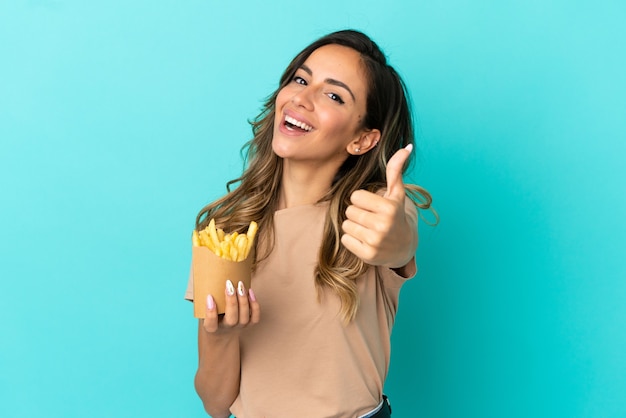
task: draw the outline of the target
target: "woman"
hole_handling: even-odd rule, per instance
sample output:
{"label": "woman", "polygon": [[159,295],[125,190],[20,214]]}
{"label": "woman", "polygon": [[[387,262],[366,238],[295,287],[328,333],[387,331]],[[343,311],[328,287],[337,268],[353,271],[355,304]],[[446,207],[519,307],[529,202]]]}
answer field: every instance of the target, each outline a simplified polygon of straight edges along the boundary
{"label": "woman", "polygon": [[[231,412],[239,418],[390,416],[389,405],[383,401],[382,391],[390,359],[390,335],[401,285],[416,273],[414,256],[417,246],[417,209],[429,209],[432,197],[419,186],[404,185],[401,177],[412,149],[413,131],[404,85],[376,44],[363,33],[348,30],[333,33],[317,40],[298,54],[286,69],[276,92],[268,99],[260,116],[253,123],[254,138],[247,144],[247,168],[239,179],[229,182],[229,194],[203,208],[196,221],[197,230],[203,229],[212,217],[224,230],[244,232],[252,219],[260,225],[251,290],[241,284],[226,283],[226,314],[218,317],[212,296],[208,296],[206,318],[200,321],[198,335],[199,365],[194,384],[207,412],[215,418],[228,417]],[[187,298],[192,299],[191,277]]]}

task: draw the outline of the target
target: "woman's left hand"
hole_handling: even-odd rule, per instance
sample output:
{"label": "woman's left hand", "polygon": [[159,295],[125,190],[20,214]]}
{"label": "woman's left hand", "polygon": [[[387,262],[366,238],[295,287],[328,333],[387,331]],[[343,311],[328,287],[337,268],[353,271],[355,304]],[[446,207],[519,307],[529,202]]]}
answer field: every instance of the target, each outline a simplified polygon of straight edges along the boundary
{"label": "woman's left hand", "polygon": [[346,219],[341,226],[345,234],[341,238],[342,244],[350,251],[367,263],[373,265],[379,265],[396,269],[406,266],[414,257],[418,242],[417,229],[417,220],[407,215],[405,208],[406,197],[402,175],[403,165],[411,153],[412,147],[407,147],[396,152],[388,162],[386,170],[387,182],[387,188],[383,196],[363,190],[356,190],[351,196],[352,204],[346,209]]}

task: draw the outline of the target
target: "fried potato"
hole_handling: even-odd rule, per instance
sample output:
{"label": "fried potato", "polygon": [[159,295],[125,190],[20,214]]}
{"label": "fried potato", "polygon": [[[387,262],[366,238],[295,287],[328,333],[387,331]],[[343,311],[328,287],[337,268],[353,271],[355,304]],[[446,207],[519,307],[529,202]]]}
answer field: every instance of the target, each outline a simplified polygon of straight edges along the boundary
{"label": "fried potato", "polygon": [[248,256],[254,244],[254,240],[257,234],[258,226],[256,222],[251,221],[246,234],[236,232],[230,233],[225,233],[221,228],[217,228],[214,219],[211,219],[208,226],[204,229],[199,231],[194,230],[192,234],[192,245],[197,247],[203,246],[208,248],[217,255],[225,259],[232,261],[244,261]]}

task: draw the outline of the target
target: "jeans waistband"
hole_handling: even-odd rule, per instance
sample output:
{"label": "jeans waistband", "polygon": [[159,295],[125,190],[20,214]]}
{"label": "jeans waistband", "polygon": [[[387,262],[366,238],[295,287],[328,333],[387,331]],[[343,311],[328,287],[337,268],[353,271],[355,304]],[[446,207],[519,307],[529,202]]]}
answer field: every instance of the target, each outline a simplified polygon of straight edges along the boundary
{"label": "jeans waistband", "polygon": [[381,401],[378,406],[371,411],[365,414],[358,417],[359,418],[391,418],[391,407],[389,402],[387,396],[383,395],[383,399]]}

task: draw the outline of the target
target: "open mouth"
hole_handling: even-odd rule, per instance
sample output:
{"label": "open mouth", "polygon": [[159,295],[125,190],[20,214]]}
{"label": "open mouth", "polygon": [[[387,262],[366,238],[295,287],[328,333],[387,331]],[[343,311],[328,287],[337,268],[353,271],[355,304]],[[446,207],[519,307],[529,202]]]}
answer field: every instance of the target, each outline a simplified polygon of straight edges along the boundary
{"label": "open mouth", "polygon": [[286,115],[284,121],[285,127],[291,130],[297,130],[303,132],[311,132],[313,128],[305,123],[298,120],[292,117]]}

